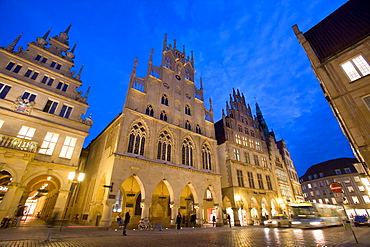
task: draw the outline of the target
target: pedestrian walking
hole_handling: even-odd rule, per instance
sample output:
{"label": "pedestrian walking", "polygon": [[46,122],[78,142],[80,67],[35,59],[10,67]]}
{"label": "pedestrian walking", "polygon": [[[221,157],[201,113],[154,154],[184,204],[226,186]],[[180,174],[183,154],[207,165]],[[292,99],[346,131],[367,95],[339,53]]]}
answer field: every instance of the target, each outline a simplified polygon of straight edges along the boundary
{"label": "pedestrian walking", "polygon": [[227,214],[227,219],[230,229],[231,227],[231,219],[230,214]]}
{"label": "pedestrian walking", "polygon": [[118,224],[118,228],[122,227],[122,218],[120,213],[119,213],[116,218],[117,224]]}
{"label": "pedestrian walking", "polygon": [[214,228],[215,226],[216,220],[216,216],[214,214],[212,218],[213,226]]}
{"label": "pedestrian walking", "polygon": [[14,226],[18,227],[22,218],[24,214],[24,209],[25,207],[21,205],[18,205],[18,207],[15,212],[15,217],[17,218],[16,221],[16,225]]}
{"label": "pedestrian walking", "polygon": [[176,221],[177,229],[181,229],[181,223],[182,217],[179,211],[178,214],[176,218]]}
{"label": "pedestrian walking", "polygon": [[126,230],[129,222],[130,220],[130,210],[127,210],[126,214],[125,215],[124,223],[123,228],[123,235],[126,236],[127,236]]}

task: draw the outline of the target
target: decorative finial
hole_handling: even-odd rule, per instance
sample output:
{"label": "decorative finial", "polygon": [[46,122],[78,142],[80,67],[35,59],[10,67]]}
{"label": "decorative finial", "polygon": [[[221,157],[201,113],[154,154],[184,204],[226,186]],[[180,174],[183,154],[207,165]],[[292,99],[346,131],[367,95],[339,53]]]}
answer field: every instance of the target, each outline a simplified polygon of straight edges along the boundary
{"label": "decorative finial", "polygon": [[200,89],[203,89],[202,77],[200,77]]}
{"label": "decorative finial", "polygon": [[164,36],[163,47],[163,51],[165,51],[167,46],[167,33],[165,33]]}
{"label": "decorative finial", "polygon": [[85,103],[87,101],[88,97],[91,87],[91,85],[89,85],[87,90],[85,96],[84,95]]}
{"label": "decorative finial", "polygon": [[194,67],[194,54],[192,50],[191,52],[191,62]]}
{"label": "decorative finial", "polygon": [[184,57],[186,53],[185,46],[185,45],[183,45],[183,49]]}
{"label": "decorative finial", "polygon": [[68,34],[69,31],[72,25],[73,24],[70,24],[67,29],[66,29],[64,33]]}
{"label": "decorative finial", "polygon": [[7,46],[7,50],[12,51],[13,51],[18,42],[23,34],[22,32],[12,43]]}
{"label": "decorative finial", "polygon": [[49,35],[51,30],[53,29],[51,27],[44,35],[42,38],[42,39],[46,40],[48,36]]}
{"label": "decorative finial", "polygon": [[78,81],[81,77],[82,72],[84,67],[84,65],[83,63],[76,77],[77,80],[78,78]]}
{"label": "decorative finial", "polygon": [[177,49],[176,46],[176,39],[174,39],[174,49],[173,47],[174,50]]}
{"label": "decorative finial", "polygon": [[70,52],[73,53],[74,53],[76,46],[78,43],[79,42],[76,42]]}
{"label": "decorative finial", "polygon": [[136,73],[136,69],[138,62],[138,58],[135,58],[134,61],[134,66],[132,72],[133,75],[137,74]]}

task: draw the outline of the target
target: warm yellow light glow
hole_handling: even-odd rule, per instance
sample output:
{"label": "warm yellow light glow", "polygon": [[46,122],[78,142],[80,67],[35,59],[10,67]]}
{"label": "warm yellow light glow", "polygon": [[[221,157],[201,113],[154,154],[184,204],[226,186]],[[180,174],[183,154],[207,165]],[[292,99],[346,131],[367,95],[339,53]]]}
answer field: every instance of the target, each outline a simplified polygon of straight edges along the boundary
{"label": "warm yellow light glow", "polygon": [[51,180],[52,178],[53,177],[49,176],[48,175],[47,180]]}
{"label": "warm yellow light glow", "polygon": [[83,173],[79,173],[77,180],[80,182],[82,182],[84,180],[85,174]]}
{"label": "warm yellow light glow", "polygon": [[75,177],[75,172],[70,172],[68,176],[69,181],[70,180],[73,180]]}
{"label": "warm yellow light glow", "polygon": [[235,201],[240,201],[241,199],[240,195],[235,195]]}

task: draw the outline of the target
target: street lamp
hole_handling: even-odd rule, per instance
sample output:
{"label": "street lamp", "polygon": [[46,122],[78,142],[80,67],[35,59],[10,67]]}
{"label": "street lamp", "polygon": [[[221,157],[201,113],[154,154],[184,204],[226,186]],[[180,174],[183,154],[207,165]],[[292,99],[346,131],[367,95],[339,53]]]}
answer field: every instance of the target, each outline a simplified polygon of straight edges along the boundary
{"label": "street lamp", "polygon": [[66,205],[65,213],[64,214],[63,219],[65,219],[69,212],[71,207],[72,207],[74,202],[77,195],[76,193],[78,185],[83,181],[85,177],[85,173],[81,173],[83,172],[75,171],[77,172],[70,172],[68,175],[68,179],[71,184],[70,193],[69,193]]}

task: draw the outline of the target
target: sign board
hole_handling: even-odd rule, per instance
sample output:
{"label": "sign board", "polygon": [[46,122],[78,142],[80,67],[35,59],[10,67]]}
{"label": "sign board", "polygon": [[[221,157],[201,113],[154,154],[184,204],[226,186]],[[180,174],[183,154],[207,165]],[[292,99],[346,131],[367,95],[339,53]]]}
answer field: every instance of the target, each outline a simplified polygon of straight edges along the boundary
{"label": "sign board", "polygon": [[338,183],[332,183],[331,185],[330,183],[330,188],[333,193],[342,193],[343,190],[341,185]]}

